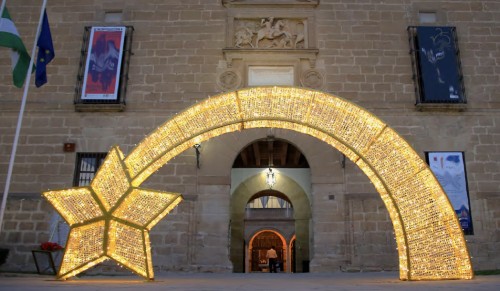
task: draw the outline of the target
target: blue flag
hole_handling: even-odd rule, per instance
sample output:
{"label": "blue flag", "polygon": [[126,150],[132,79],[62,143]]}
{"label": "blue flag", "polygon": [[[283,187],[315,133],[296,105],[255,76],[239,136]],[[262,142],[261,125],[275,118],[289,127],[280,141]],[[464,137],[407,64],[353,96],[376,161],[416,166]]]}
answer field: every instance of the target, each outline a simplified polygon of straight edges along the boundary
{"label": "blue flag", "polygon": [[41,31],[37,43],[38,49],[38,53],[36,67],[36,79],[35,81],[36,87],[40,87],[47,82],[46,66],[55,56],[50,29],[46,12],[45,10],[44,13],[42,22]]}

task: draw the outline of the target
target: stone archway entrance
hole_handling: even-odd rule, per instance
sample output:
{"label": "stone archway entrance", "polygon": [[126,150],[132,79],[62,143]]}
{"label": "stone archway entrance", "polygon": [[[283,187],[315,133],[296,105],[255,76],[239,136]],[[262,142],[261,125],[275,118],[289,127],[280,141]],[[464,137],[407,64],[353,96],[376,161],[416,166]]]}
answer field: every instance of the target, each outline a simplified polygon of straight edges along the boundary
{"label": "stone archway entrance", "polygon": [[[458,279],[469,279],[473,276],[471,263],[465,240],[454,210],[437,180],[425,163],[406,141],[384,122],[364,109],[348,101],[326,93],[301,88],[283,87],[257,87],[222,94],[202,101],[184,111],[162,125],[143,140],[125,158],[118,148],[114,148],[112,161],[95,177],[87,191],[95,194],[101,187],[114,203],[123,201],[131,192],[127,189],[140,186],[147,178],[173,158],[195,144],[226,133],[252,128],[270,127],[288,129],[313,136],[333,146],[356,164],[370,179],[387,207],[393,224],[399,252],[400,280]],[[102,235],[103,244],[107,244],[110,231],[119,239],[123,239],[120,234],[110,227],[108,221],[113,221],[114,213],[109,212],[109,207],[101,207],[106,223],[89,226]],[[141,230],[143,247],[138,249],[147,259],[140,262],[147,269],[146,276],[152,278],[152,265],[148,248],[149,240],[148,231],[157,221],[153,220]],[[79,267],[60,266],[68,267],[68,274],[75,275],[110,256],[104,247],[103,253],[83,258]],[[84,245],[70,245],[72,253],[78,255],[85,251]],[[108,191],[121,181],[124,189]],[[169,213],[165,210],[160,218]],[[46,197],[54,192],[46,192]],[[74,222],[69,225],[74,230]]]}
{"label": "stone archway entrance", "polygon": [[[310,237],[309,228],[311,213],[309,197],[310,193],[306,193],[306,189],[311,190],[310,177],[311,173],[307,159],[299,148],[285,139],[278,139],[268,133],[267,138],[255,140],[243,147],[234,161],[231,176],[232,184],[230,212],[230,259],[233,265],[233,272],[255,272],[259,270],[255,262],[262,256],[257,256],[257,249],[252,246],[251,241],[255,239],[255,233],[265,229],[271,230],[283,239],[282,246],[275,245],[278,251],[284,251],[281,271],[290,272],[291,269],[288,248],[291,237],[298,231],[302,247],[301,266],[292,266],[296,272],[302,272],[302,261],[309,262],[309,245]],[[265,177],[268,167],[272,167],[278,182],[271,187],[265,183]],[[271,244],[263,247],[269,249]]]}
{"label": "stone archway entrance", "polygon": [[[236,188],[231,198],[231,211],[230,215],[231,219],[230,226],[231,231],[230,252],[230,257],[233,264],[233,272],[245,272],[245,267],[244,256],[241,255],[245,252],[244,222],[245,212],[245,207],[250,199],[257,192],[268,190],[268,186],[265,182],[263,174],[253,176],[242,183]],[[291,266],[290,269],[294,268],[298,272],[303,272],[302,267],[302,262],[309,261],[309,256],[310,242],[309,237],[311,213],[310,202],[304,190],[296,181],[284,175],[280,175],[276,184],[273,188],[278,192],[285,193],[293,206],[294,232],[297,243],[300,247],[301,251],[296,254],[295,266]]]}
{"label": "stone archway entrance", "polygon": [[274,230],[266,229],[267,230],[262,230],[253,235],[249,242],[248,247],[249,264],[248,269],[249,272],[269,272],[269,266],[266,257],[267,252],[271,247],[275,247],[278,257],[279,271],[281,272],[286,271],[288,251],[286,241],[282,234]]}

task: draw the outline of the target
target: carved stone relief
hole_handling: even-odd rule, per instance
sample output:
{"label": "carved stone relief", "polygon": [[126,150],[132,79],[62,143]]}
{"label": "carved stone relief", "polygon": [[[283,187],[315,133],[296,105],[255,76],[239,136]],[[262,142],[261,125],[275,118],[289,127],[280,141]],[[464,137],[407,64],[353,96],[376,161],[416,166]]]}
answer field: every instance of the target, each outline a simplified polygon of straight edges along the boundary
{"label": "carved stone relief", "polygon": [[265,49],[302,49],[307,48],[307,37],[306,33],[307,19],[301,19],[266,17],[258,19],[234,19],[234,47],[246,49],[252,48]]}
{"label": "carved stone relief", "polygon": [[323,88],[325,83],[323,74],[324,62],[317,67],[317,57],[319,52],[316,39],[316,18],[314,9],[318,6],[319,0],[306,1],[300,0],[223,0],[224,6],[228,8],[227,13],[226,47],[222,49],[224,59],[220,61],[217,71],[217,83],[219,88],[224,91],[229,91],[248,86],[253,86],[251,81],[252,71],[256,67],[293,67],[292,78],[293,86],[302,86],[319,90]]}
{"label": "carved stone relief", "polygon": [[217,82],[218,86],[224,91],[232,91],[238,89],[241,85],[242,78],[241,80],[241,78],[235,71],[231,70],[225,70],[218,75]]}
{"label": "carved stone relief", "polygon": [[314,69],[310,69],[303,72],[300,79],[302,86],[307,87],[313,89],[318,89],[316,90],[322,89],[324,82],[324,78],[322,74],[318,71]]}

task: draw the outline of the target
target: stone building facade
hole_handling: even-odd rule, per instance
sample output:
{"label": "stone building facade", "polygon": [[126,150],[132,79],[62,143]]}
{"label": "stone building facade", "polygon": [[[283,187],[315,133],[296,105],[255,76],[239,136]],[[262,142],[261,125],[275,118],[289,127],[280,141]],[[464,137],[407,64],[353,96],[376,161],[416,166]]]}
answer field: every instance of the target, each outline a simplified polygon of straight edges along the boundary
{"label": "stone building facade", "polygon": [[[463,152],[474,233],[466,236],[474,270],[500,269],[500,129],[500,108],[497,98],[500,91],[500,5],[497,1],[433,0],[363,0],[268,0],[96,1],[50,0],[47,7],[56,56],[48,66],[48,83],[40,88],[30,87],[0,238],[0,248],[9,248],[9,256],[1,271],[35,271],[31,250],[52,239],[59,223],[54,223],[54,210],[39,194],[45,190],[73,187],[79,153],[104,153],[117,143],[125,154],[157,127],[189,106],[217,94],[250,86],[277,85],[304,87],[339,96],[357,104],[386,122],[407,140],[419,155],[434,151]],[[182,193],[184,201],[151,231],[153,261],[156,270],[224,272],[249,272],[251,240],[264,230],[279,234],[288,253],[284,270],[300,272],[398,270],[397,250],[390,217],[378,193],[362,171],[338,151],[314,137],[283,129],[263,128],[225,134],[202,143],[200,149],[188,149],[164,166],[144,183],[150,188]],[[466,102],[426,104],[417,98],[408,26],[455,27]],[[245,206],[254,195],[267,187],[255,169],[240,170],[232,167],[240,152],[247,146],[270,136],[296,146],[308,161],[308,168],[284,169],[276,190],[293,203],[293,222],[264,220],[250,222],[244,218]],[[81,102],[82,50],[86,26],[127,26],[126,75],[122,78],[119,103]],[[0,186],[4,186],[23,91],[12,85],[8,50],[1,48],[0,53]],[[32,48],[40,8],[37,0],[6,1],[10,13],[27,47]],[[65,150],[64,144],[74,145],[75,149]]]}

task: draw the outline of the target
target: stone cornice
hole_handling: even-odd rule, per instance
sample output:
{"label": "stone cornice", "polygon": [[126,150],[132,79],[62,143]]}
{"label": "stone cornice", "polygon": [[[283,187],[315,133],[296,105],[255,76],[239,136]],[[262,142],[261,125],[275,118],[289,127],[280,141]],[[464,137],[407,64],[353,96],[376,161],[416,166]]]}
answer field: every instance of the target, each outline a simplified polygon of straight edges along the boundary
{"label": "stone cornice", "polygon": [[229,8],[232,7],[254,7],[258,6],[273,7],[291,6],[310,7],[318,7],[320,0],[222,0],[222,5]]}

